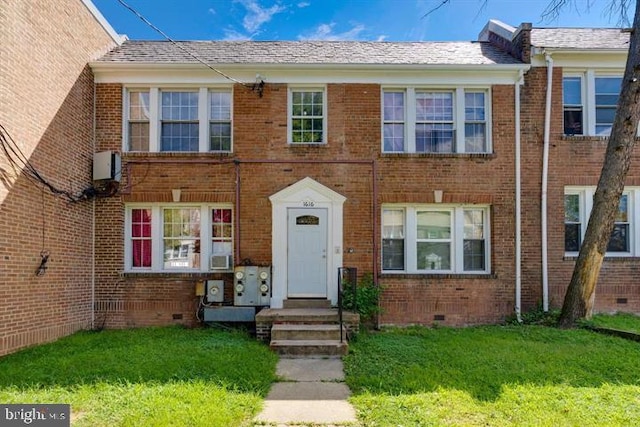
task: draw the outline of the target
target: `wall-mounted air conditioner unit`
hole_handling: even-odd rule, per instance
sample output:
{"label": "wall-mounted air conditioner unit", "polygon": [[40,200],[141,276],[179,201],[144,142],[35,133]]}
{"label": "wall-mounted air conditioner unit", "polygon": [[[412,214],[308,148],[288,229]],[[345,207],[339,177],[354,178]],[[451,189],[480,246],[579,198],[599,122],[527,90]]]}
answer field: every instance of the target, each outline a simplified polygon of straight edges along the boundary
{"label": "wall-mounted air conditioner unit", "polygon": [[210,266],[211,270],[227,270],[230,268],[231,264],[232,255],[212,255],[210,259]]}

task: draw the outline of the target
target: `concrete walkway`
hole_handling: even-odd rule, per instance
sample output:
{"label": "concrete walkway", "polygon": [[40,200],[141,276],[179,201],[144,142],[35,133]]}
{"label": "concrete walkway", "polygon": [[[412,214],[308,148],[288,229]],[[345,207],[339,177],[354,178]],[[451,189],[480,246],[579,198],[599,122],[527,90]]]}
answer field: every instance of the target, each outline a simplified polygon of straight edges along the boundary
{"label": "concrete walkway", "polygon": [[307,425],[311,424],[329,426],[358,425],[354,408],[346,400],[350,395],[350,391],[344,382],[344,374],[342,362],[339,358],[281,358],[277,366],[277,375],[281,378],[281,382],[275,383],[272,387],[266,399],[264,409],[254,420],[259,424],[284,426]]}

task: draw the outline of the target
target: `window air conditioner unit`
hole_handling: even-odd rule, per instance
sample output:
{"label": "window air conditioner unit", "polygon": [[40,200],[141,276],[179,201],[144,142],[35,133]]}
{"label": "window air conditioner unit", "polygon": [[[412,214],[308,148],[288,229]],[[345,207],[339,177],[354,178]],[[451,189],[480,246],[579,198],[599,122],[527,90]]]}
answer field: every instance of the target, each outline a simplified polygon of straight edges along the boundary
{"label": "window air conditioner unit", "polygon": [[231,260],[232,255],[212,255],[210,259],[210,268],[213,270],[227,270],[230,268]]}

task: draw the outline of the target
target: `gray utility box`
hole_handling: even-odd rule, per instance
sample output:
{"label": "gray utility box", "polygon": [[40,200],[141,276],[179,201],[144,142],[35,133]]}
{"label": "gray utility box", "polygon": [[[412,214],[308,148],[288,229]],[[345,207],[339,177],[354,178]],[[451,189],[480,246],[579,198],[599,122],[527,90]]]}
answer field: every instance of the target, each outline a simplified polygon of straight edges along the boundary
{"label": "gray utility box", "polygon": [[206,280],[206,298],[208,303],[217,302],[224,302],[224,280]]}
{"label": "gray utility box", "polygon": [[271,267],[244,266],[237,266],[234,271],[234,306],[269,306],[271,293]]}

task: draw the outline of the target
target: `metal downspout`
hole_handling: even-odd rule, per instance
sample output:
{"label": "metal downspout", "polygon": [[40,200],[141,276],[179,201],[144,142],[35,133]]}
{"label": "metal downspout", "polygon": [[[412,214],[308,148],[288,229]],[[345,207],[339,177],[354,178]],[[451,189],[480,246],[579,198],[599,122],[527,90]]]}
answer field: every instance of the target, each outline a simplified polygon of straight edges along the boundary
{"label": "metal downspout", "polygon": [[516,198],[515,203],[515,213],[516,217],[515,222],[515,273],[516,277],[515,290],[515,312],[518,323],[522,321],[521,316],[521,288],[522,284],[521,271],[521,139],[520,116],[521,103],[520,100],[520,86],[523,84],[524,74],[521,70],[519,77],[515,85],[515,187]]}
{"label": "metal downspout", "polygon": [[542,267],[542,283],[543,305],[543,311],[547,312],[549,308],[548,275],[548,257],[547,216],[547,201],[548,179],[549,147],[551,114],[553,71],[553,59],[549,53],[545,53],[545,60],[547,64],[547,81],[546,96],[543,150],[542,180],[541,197],[541,245]]}
{"label": "metal downspout", "polygon": [[[96,265],[96,220],[96,199],[92,198],[92,228],[91,232],[92,234],[91,239],[92,241],[91,258],[91,328],[95,329],[95,287]],[[96,113],[97,109],[96,105],[97,87],[96,83],[94,81],[93,94],[92,135],[92,149],[94,154],[96,151]]]}

